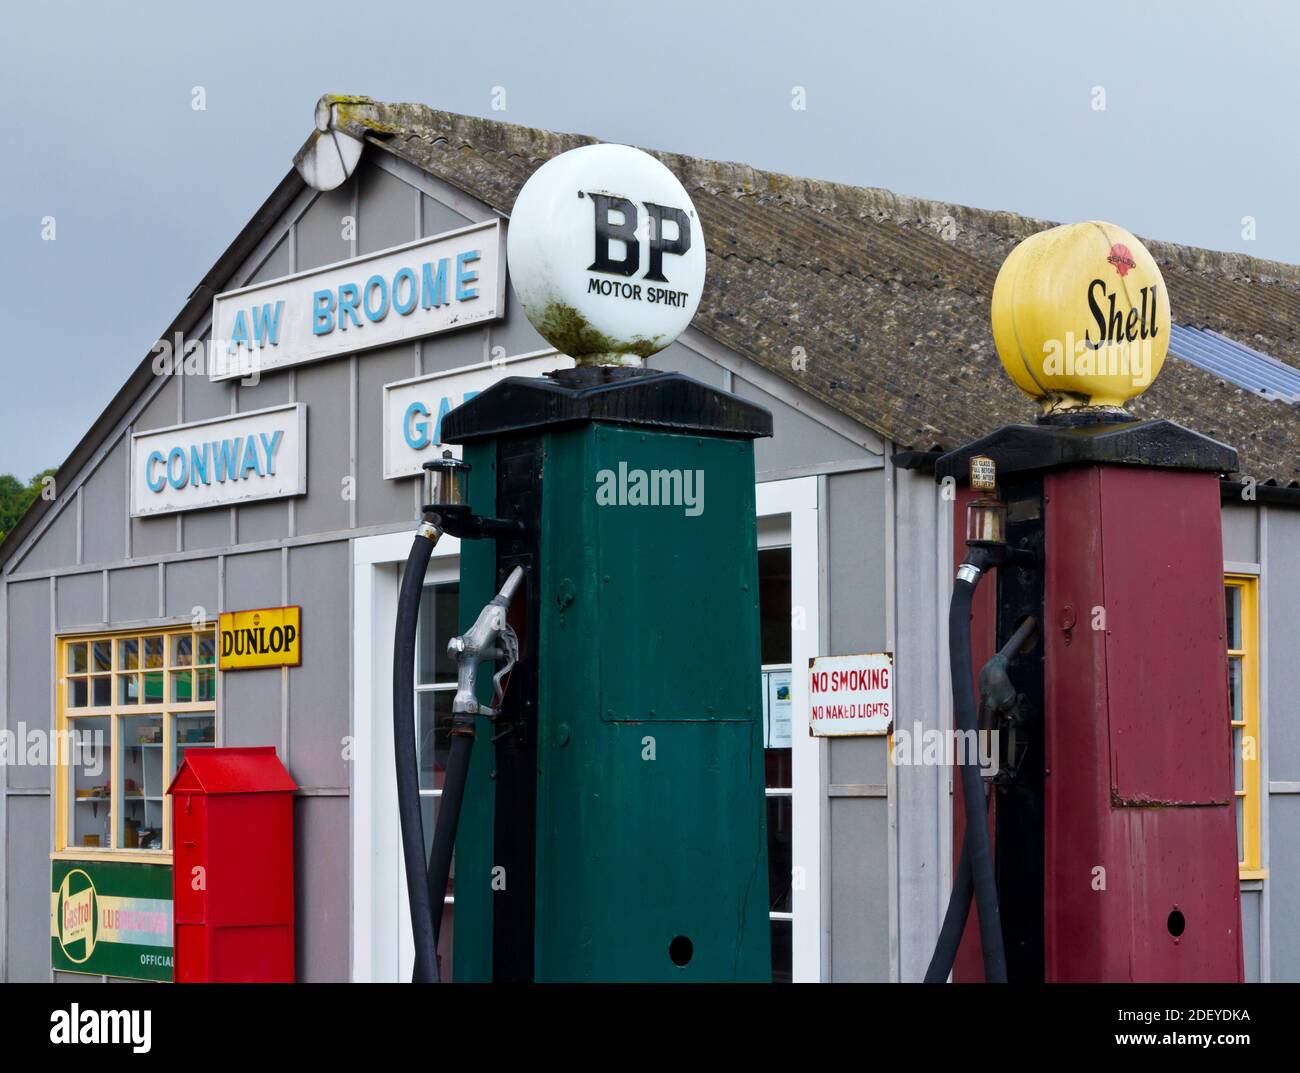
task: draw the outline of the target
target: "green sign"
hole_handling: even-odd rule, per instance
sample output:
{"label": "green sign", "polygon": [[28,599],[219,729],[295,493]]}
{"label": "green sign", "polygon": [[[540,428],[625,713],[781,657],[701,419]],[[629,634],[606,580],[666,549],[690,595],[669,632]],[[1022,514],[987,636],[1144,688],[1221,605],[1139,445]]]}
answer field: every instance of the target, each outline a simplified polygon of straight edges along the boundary
{"label": "green sign", "polygon": [[70,861],[56,860],[52,863],[50,922],[52,967],[57,970],[157,981],[173,980],[173,935],[172,870],[171,865],[89,860]]}

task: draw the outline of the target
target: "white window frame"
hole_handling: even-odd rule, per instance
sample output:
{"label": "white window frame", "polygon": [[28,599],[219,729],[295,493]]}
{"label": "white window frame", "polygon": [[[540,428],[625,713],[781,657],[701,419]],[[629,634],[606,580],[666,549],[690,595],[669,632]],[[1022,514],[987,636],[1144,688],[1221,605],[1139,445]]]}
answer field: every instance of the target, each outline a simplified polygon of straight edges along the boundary
{"label": "white window frame", "polygon": [[[408,556],[415,527],[407,531],[352,540],[353,582],[353,782],[351,798],[352,900],[352,980],[356,982],[409,981],[414,957],[397,811],[392,728],[392,640],[401,570]],[[459,540],[445,535],[434,547],[424,584],[448,582],[459,579]]]}

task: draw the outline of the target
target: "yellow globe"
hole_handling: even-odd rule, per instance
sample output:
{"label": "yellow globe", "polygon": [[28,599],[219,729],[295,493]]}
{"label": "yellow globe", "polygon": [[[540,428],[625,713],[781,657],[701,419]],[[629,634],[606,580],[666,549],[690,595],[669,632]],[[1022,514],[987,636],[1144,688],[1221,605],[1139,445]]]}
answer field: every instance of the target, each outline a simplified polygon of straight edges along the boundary
{"label": "yellow globe", "polygon": [[992,331],[999,356],[1009,376],[1021,390],[1040,401],[1047,412],[1086,407],[1116,409],[1148,388],[1163,365],[1169,343],[1170,307],[1162,275],[1152,256],[1130,232],[1110,223],[1091,221],[1052,228],[1021,241],[1005,260],[996,279],[991,306]]}

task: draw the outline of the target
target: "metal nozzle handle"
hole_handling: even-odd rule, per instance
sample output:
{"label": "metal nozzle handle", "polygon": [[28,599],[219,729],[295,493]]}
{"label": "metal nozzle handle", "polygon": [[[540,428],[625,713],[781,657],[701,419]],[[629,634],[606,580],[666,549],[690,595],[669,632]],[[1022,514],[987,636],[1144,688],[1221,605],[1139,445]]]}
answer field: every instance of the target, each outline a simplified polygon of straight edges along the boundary
{"label": "metal nozzle handle", "polygon": [[524,572],[522,566],[516,566],[507,578],[498,594],[497,599],[503,606],[509,606],[517,589],[524,576]]}

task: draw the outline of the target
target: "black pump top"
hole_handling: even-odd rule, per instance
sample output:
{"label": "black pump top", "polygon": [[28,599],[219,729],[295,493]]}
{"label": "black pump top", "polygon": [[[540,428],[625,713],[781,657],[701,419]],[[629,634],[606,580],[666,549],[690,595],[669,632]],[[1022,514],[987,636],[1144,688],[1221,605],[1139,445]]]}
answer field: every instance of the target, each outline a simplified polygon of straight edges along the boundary
{"label": "black pump top", "polygon": [[772,436],[773,424],[769,410],[679,373],[632,367],[584,367],[557,371],[542,377],[507,377],[447,414],[442,421],[442,441],[461,444],[510,433],[579,423],[596,422],[651,427],[661,431],[676,431],[731,438],[754,438]]}
{"label": "black pump top", "polygon": [[949,476],[964,484],[968,478],[969,460],[974,454],[993,457],[999,475],[1051,469],[1078,464],[1115,464],[1221,473],[1233,473],[1238,466],[1237,450],[1171,421],[1160,419],[1144,421],[1123,421],[1112,423],[1010,425],[937,458],[934,471],[937,481]]}

